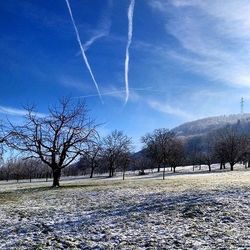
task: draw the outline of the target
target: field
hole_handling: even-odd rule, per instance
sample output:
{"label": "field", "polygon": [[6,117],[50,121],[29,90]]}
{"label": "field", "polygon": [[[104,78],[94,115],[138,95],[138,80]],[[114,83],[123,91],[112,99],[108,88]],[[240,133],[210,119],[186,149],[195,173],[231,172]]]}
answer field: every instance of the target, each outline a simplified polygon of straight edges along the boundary
{"label": "field", "polygon": [[184,172],[180,174],[167,174],[165,181],[161,180],[161,176],[157,173],[141,177],[131,176],[124,181],[119,178],[109,179],[88,179],[66,180],[62,182],[63,187],[56,189],[49,188],[50,183],[43,182],[14,184],[0,183],[0,249],[250,249],[250,171],[241,169],[233,172],[221,172],[188,174]]}

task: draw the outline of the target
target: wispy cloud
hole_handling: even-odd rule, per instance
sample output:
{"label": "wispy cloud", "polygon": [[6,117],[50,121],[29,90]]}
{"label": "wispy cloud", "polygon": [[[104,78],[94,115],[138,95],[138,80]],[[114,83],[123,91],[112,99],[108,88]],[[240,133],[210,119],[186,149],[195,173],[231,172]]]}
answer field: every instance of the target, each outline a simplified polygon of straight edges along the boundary
{"label": "wispy cloud", "polygon": [[91,46],[93,44],[98,40],[104,37],[105,37],[109,36],[112,22],[111,21],[111,12],[113,4],[113,0],[109,0],[107,4],[107,8],[105,8],[105,11],[100,18],[99,22],[96,29],[91,32],[92,33],[93,33],[89,40],[86,41],[83,45],[84,50],[87,51]]}
{"label": "wispy cloud", "polygon": [[[66,75],[59,75],[61,76],[57,77],[57,82],[61,85],[68,88],[72,88],[76,89],[80,91],[90,91],[92,88],[92,86],[91,86],[85,82],[83,80],[76,77],[76,78]],[[97,96],[99,97],[98,93]]]}
{"label": "wispy cloud", "polygon": [[192,0],[186,1],[174,0],[168,1],[158,0],[150,1],[151,7],[155,10],[159,11],[166,20],[165,23],[166,32],[171,35],[179,42],[180,48],[170,51],[169,54],[174,59],[184,64],[188,69],[200,74],[207,76],[211,79],[235,86],[245,86],[250,87],[250,73],[249,69],[250,65],[250,14],[250,2],[246,0],[239,1],[229,0],[226,2],[221,0],[215,1],[208,1]]}
{"label": "wispy cloud", "polygon": [[127,103],[129,96],[129,82],[128,78],[129,68],[129,60],[130,58],[129,53],[129,49],[132,41],[133,31],[133,16],[134,12],[135,0],[131,0],[131,2],[128,9],[128,39],[126,48],[125,65],[125,85],[126,93],[125,104]]}
{"label": "wispy cloud", "polygon": [[[114,87],[107,88],[105,89],[107,90],[102,92],[102,96],[105,96],[114,98],[118,99],[123,100],[124,96],[124,93],[126,93],[126,90],[124,89],[120,89],[113,86]],[[139,94],[136,92],[146,92],[146,91],[150,92],[155,91],[151,88],[153,87],[147,87],[143,88],[130,88],[131,100],[134,101],[138,99],[139,98]],[[87,95],[77,96],[74,98],[87,98],[98,97],[98,95],[96,94],[89,94]]]}
{"label": "wispy cloud", "polygon": [[[28,114],[27,110],[23,109],[19,109],[11,107],[5,106],[0,106],[0,113],[2,114],[14,116],[24,116]],[[47,115],[46,114],[36,112],[33,114],[39,117],[43,117]]]}
{"label": "wispy cloud", "polygon": [[83,59],[86,65],[89,72],[94,83],[100,99],[103,104],[103,102],[102,97],[99,88],[98,83],[97,83],[92,71],[92,70],[89,63],[84,50],[82,44],[78,30],[76,25],[75,22],[70,5],[68,0],[65,0],[67,5],[68,9],[71,19],[76,35],[77,39],[77,41],[79,44]]}
{"label": "wispy cloud", "polygon": [[102,31],[98,31],[97,33],[86,42],[83,44],[84,51],[87,51],[94,42],[99,39],[108,35],[108,32]]}
{"label": "wispy cloud", "polygon": [[166,102],[162,102],[155,100],[150,99],[145,102],[150,106],[150,107],[159,112],[162,112],[171,115],[183,118],[186,120],[191,120],[195,118],[194,115],[191,114],[180,109],[181,108],[171,106]]}

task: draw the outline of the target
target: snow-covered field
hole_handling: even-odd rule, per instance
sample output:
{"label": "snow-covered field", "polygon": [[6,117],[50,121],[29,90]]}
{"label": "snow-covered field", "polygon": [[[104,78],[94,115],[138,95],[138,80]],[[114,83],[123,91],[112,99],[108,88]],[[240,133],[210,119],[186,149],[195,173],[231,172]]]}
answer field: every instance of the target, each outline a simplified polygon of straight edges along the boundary
{"label": "snow-covered field", "polygon": [[142,177],[130,176],[124,182],[120,178],[108,179],[88,179],[66,180],[62,183],[63,187],[58,189],[49,189],[50,183],[43,182],[15,184],[0,183],[0,249],[250,249],[250,171],[241,169],[240,171],[226,172],[187,174],[168,174],[164,182],[158,173],[146,175]]}

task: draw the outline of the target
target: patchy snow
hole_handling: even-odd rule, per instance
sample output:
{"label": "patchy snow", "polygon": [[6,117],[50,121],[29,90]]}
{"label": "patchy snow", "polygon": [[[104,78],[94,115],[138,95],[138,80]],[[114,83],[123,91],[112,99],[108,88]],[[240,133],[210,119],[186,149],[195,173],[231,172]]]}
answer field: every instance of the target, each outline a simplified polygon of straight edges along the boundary
{"label": "patchy snow", "polygon": [[143,180],[132,177],[123,182],[117,179],[105,180],[80,180],[64,182],[66,187],[57,189],[50,189],[41,183],[12,185],[1,185],[0,190],[0,249],[250,249],[250,218],[249,214],[250,202],[250,171],[237,171],[220,173],[184,175],[172,175],[164,181],[159,179],[157,174],[146,176]]}

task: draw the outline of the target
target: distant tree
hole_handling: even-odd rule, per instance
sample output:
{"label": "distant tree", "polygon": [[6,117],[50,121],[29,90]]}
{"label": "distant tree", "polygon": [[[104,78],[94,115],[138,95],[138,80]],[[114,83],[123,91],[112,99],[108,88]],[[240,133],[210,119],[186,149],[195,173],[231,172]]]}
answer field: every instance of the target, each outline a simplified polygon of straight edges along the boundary
{"label": "distant tree", "polygon": [[130,152],[122,152],[119,157],[118,163],[122,171],[123,180],[125,180],[125,174],[128,167],[131,162],[132,161]]}
{"label": "distant tree", "polygon": [[153,164],[156,163],[157,165],[157,172],[160,172],[160,170],[162,163],[162,156],[159,152],[158,144],[156,142],[155,134],[153,133],[148,133],[144,136],[143,136],[141,140],[143,142],[145,146],[144,150],[144,154],[151,159]]}
{"label": "distant tree", "polygon": [[186,160],[186,164],[191,164],[193,167],[193,171],[194,171],[196,166],[200,166],[200,165],[202,161],[202,155],[201,150],[202,152],[201,145],[201,138],[199,137],[192,137],[194,138],[190,138],[186,143],[185,141],[185,150]]}
{"label": "distant tree", "polygon": [[26,108],[27,111],[26,120],[23,125],[15,125],[11,124],[11,137],[8,143],[12,147],[17,150],[26,154],[28,158],[37,158],[51,168],[53,173],[53,187],[58,187],[62,169],[68,166],[74,162],[89,148],[89,144],[93,141],[97,134],[96,127],[91,119],[89,119],[87,110],[85,104],[82,102],[73,102],[73,100],[68,98],[63,98],[59,100],[59,105],[49,108],[49,114],[45,116],[37,115],[33,107]]}
{"label": "distant tree", "polygon": [[169,166],[173,169],[174,173],[176,172],[176,167],[182,165],[185,159],[185,154],[183,142],[179,139],[178,138],[174,138],[170,141],[169,145],[170,149],[169,153],[168,162]]}
{"label": "distant tree", "polygon": [[23,164],[22,159],[15,157],[17,158],[14,158],[10,159],[8,163],[9,167],[11,170],[12,179],[15,179],[18,183],[19,181],[19,180],[23,179],[25,175],[24,165]]}
{"label": "distant tree", "polygon": [[93,178],[94,172],[97,167],[98,169],[99,163],[100,165],[101,149],[102,151],[101,143],[98,138],[98,140],[94,143],[92,143],[92,145],[86,153],[86,155],[85,153],[86,159],[90,168],[90,178]]}
{"label": "distant tree", "polygon": [[106,163],[108,167],[109,177],[115,176],[114,175],[114,173],[120,162],[122,156],[129,153],[131,151],[132,147],[132,139],[126,135],[121,131],[114,130],[110,135],[109,135],[103,138],[102,145],[102,158]]}
{"label": "distant tree", "polygon": [[[177,149],[177,145],[174,144],[177,143],[175,133],[164,128],[160,129],[157,129],[152,132],[154,133],[149,133],[142,137],[142,142],[144,143],[146,151],[150,152],[150,149],[154,149],[152,154],[148,154],[151,158],[159,163],[163,166],[163,179],[165,179],[165,171],[166,167],[171,167],[175,165],[174,162],[179,160],[174,158],[176,154],[177,156],[177,152],[180,148]],[[184,154],[184,150],[181,150],[183,154]],[[176,145],[176,152],[174,149]]]}
{"label": "distant tree", "polygon": [[22,164],[22,167],[21,167],[23,170],[25,177],[28,177],[30,182],[32,181],[32,178],[34,178],[37,172],[37,170],[40,166],[42,164],[40,160],[36,159],[26,159],[28,160],[26,160],[21,161],[20,159],[20,164]]}
{"label": "distant tree", "polygon": [[145,172],[146,169],[151,169],[152,171],[152,167],[153,163],[151,159],[149,157],[145,156],[141,156],[133,160],[134,169],[137,170],[139,170],[139,175],[143,175],[147,174]]}
{"label": "distant tree", "polygon": [[220,169],[225,169],[226,167],[226,157],[224,147],[224,142],[223,144],[221,140],[219,140],[215,142],[214,147],[215,155],[215,159],[217,159],[219,161],[220,165]]}
{"label": "distant tree", "polygon": [[204,146],[202,154],[201,153],[202,160],[208,167],[209,172],[211,172],[211,166],[214,161],[215,155],[215,145],[213,135],[209,134],[204,140]]}
{"label": "distant tree", "polygon": [[241,160],[243,155],[244,155],[247,143],[246,136],[242,134],[239,128],[234,126],[226,126],[225,128],[221,129],[217,132],[216,138],[216,142],[215,146],[216,154],[225,160],[225,162],[229,162],[230,166],[230,170],[233,171],[234,169],[234,165]]}
{"label": "distant tree", "polygon": [[2,174],[1,178],[2,180],[6,180],[8,182],[11,178],[11,172],[12,172],[10,159],[7,159],[5,163],[1,166],[1,174]]}

